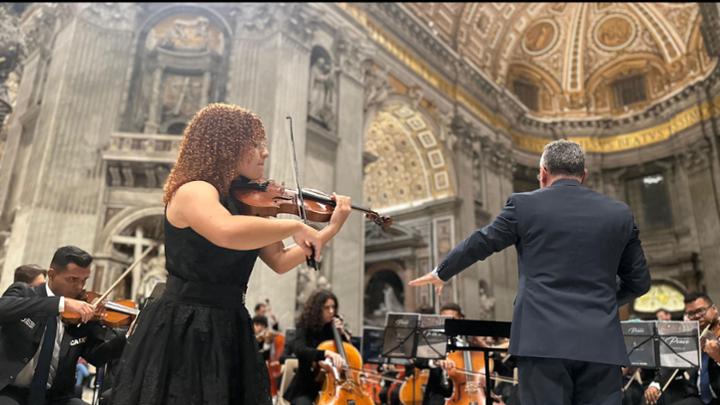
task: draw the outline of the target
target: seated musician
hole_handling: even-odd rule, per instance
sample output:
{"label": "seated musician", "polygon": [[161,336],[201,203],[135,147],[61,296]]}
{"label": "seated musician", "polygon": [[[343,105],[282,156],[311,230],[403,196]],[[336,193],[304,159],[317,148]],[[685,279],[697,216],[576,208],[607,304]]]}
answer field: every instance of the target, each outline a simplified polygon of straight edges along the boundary
{"label": "seated musician", "polygon": [[[423,396],[423,405],[441,405],[445,404],[445,400],[452,395],[453,389],[452,381],[447,376],[447,371],[455,367],[454,361],[448,359],[442,360],[428,360],[418,359],[415,363],[416,367],[423,369],[430,369],[428,380]],[[440,310],[440,315],[456,319],[465,319],[459,304],[449,303],[442,306]],[[421,313],[433,313],[432,309],[423,308],[418,311]]]}
{"label": "seated musician", "polygon": [[314,292],[307,300],[297,325],[295,340],[293,344],[294,352],[298,358],[299,366],[294,378],[290,383],[283,397],[293,405],[308,405],[312,404],[322,388],[322,380],[318,375],[319,367],[317,363],[326,359],[332,362],[335,367],[340,368],[345,363],[339,354],[329,350],[321,351],[315,348],[324,341],[334,339],[333,328],[339,328],[343,341],[349,341],[349,337],[343,326],[343,322],[337,317],[339,304],[336,296],[330,291],[321,289]]}
{"label": "seated musician", "polygon": [[24,282],[28,284],[32,287],[38,286],[46,282],[47,271],[41,267],[34,264],[28,265],[22,265],[15,269],[13,282]]}
{"label": "seated musician", "polygon": [[273,335],[268,326],[268,320],[265,316],[257,315],[252,318],[255,337],[258,345],[258,349],[265,361],[269,360],[271,352],[273,340]]}
{"label": "seated musician", "polygon": [[[672,376],[674,369],[662,369],[645,391],[644,396],[644,403],[650,405],[658,404],[663,405],[676,405],[707,404],[720,405],[720,345],[716,339],[709,339],[703,346],[700,369],[680,370],[675,376],[666,390],[661,394],[662,388]],[[720,331],[719,314],[716,306],[707,294],[699,293],[690,293],[685,298],[685,319],[692,321],[698,321],[701,333],[706,327],[710,326],[708,333],[716,337]]]}
{"label": "seated musician", "polygon": [[[76,378],[76,365],[80,356],[98,366],[113,358],[119,357],[125,345],[125,336],[119,336],[109,341],[105,340],[108,330],[98,322],[91,320],[95,314],[94,307],[88,303],[77,299],[83,291],[85,283],[90,275],[92,258],[88,253],[74,246],[67,246],[57,249],[51,261],[47,283],[34,287],[22,282],[12,284],[0,299],[0,405],[38,405],[48,403],[52,405],[78,405],[86,403],[73,395]],[[65,326],[61,320],[63,310],[79,313],[84,323],[77,326]]]}

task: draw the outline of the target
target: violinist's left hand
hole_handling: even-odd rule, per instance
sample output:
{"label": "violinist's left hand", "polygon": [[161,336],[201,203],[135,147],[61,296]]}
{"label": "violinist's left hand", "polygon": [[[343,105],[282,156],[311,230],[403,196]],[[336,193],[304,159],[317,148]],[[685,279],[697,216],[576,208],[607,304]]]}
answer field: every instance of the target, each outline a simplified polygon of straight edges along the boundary
{"label": "violinist's left hand", "polygon": [[330,220],[330,224],[333,224],[339,227],[343,225],[349,215],[351,211],[351,198],[347,196],[339,195],[333,193],[332,199],[336,201],[336,206],[334,210]]}
{"label": "violinist's left hand", "polygon": [[713,340],[708,340],[705,345],[703,350],[716,362],[720,362],[720,344],[717,340],[711,339]]}

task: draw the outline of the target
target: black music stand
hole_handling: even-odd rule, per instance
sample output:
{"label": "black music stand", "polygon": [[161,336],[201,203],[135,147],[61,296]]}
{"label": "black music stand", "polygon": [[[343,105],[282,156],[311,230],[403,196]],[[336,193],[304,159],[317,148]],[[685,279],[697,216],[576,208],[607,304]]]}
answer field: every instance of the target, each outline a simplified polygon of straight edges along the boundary
{"label": "black music stand", "polygon": [[457,346],[457,336],[468,336],[497,337],[510,338],[511,322],[471,320],[445,319],[445,333],[450,340],[448,344],[447,349],[451,351],[482,351],[485,363],[485,387],[486,405],[492,405],[493,401],[490,392],[489,352],[507,352],[507,349],[501,348],[490,348],[467,346]]}
{"label": "black music stand", "polygon": [[447,344],[447,338],[444,332],[444,322],[449,318],[437,315],[429,315],[414,313],[388,313],[386,317],[386,324],[383,343],[382,356],[388,358],[418,359],[445,359]]}
{"label": "black music stand", "polygon": [[[388,313],[386,317],[386,323],[382,351],[382,357],[387,358],[389,363],[408,365],[414,365],[413,359],[444,359],[447,346],[447,338],[444,333],[444,321],[448,318],[436,315],[427,315],[415,313]],[[417,379],[413,379],[413,384],[417,383]],[[405,361],[397,362],[398,358]],[[413,396],[416,390],[413,386]]]}
{"label": "black music stand", "polygon": [[626,321],[621,323],[627,351],[631,365],[636,367],[658,369],[662,368],[683,369],[699,368],[700,361],[699,326],[698,321]]}

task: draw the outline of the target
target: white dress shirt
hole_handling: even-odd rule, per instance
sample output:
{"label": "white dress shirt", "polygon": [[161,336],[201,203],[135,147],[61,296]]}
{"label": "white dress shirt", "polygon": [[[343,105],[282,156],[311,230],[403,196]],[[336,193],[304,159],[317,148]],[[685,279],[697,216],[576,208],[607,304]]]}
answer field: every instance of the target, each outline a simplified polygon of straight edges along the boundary
{"label": "white dress shirt", "polygon": [[[64,297],[60,297],[60,300],[58,308],[58,315],[57,330],[47,385],[47,389],[51,387],[58,367],[60,347],[64,333],[64,326],[60,318],[60,314],[64,311]],[[38,360],[42,344],[41,343],[32,359],[30,359],[24,368],[17,375],[14,385],[22,387],[30,387]],[[53,297],[55,295],[46,283],[45,286],[48,297]],[[41,341],[44,337],[44,332]]]}

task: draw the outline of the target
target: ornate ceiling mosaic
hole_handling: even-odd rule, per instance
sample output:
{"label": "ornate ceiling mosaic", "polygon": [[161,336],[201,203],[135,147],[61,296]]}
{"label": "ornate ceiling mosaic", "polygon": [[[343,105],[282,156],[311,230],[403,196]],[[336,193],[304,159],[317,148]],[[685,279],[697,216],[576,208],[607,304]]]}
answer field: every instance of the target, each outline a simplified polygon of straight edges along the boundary
{"label": "ornate ceiling mosaic", "polygon": [[416,111],[405,104],[389,104],[376,115],[366,135],[365,151],[370,152],[379,158],[365,167],[364,189],[365,203],[375,209],[392,207],[397,208],[454,195],[451,177],[451,169],[446,158],[442,144],[437,139],[434,128]]}
{"label": "ornate ceiling mosaic", "polygon": [[[497,84],[512,90],[515,81],[530,83],[538,88],[538,104],[533,115],[549,117],[580,117],[616,115],[646,107],[654,101],[675,93],[694,81],[706,76],[713,69],[715,61],[710,59],[705,50],[700,32],[700,17],[697,3],[408,3],[404,6],[422,21],[442,41],[481,70]],[[624,107],[615,102],[611,87],[618,79],[642,75],[647,95],[646,100]]]}

